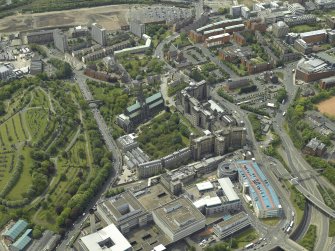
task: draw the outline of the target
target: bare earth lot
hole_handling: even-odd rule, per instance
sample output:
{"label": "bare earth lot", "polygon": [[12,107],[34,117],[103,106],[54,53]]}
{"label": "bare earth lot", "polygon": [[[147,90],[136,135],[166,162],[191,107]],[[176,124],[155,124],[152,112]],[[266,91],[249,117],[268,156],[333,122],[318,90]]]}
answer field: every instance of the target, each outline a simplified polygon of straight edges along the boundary
{"label": "bare earth lot", "polygon": [[130,9],[130,5],[110,5],[108,6],[103,6],[99,7],[70,10],[58,11],[45,13],[23,14],[19,14],[14,16],[10,16],[0,19],[0,32],[15,32],[46,28],[66,26],[85,25],[96,22],[102,25],[108,30],[118,30],[122,25],[126,25],[128,22],[128,13]]}
{"label": "bare earth lot", "polygon": [[321,113],[327,114],[333,116],[335,116],[335,97],[333,97],[329,99],[322,102],[317,105],[318,109]]}

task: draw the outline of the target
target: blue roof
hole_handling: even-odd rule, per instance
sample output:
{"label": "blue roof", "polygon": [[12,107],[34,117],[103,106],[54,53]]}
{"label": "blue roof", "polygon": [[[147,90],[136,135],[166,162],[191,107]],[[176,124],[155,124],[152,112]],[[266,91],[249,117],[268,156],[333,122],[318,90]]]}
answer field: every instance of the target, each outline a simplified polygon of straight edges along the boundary
{"label": "blue roof", "polygon": [[249,184],[250,194],[252,198],[256,203],[258,208],[265,210],[277,209],[280,205],[278,196],[262,171],[256,162],[243,160],[244,161],[239,161],[235,162],[239,175],[243,180],[243,182],[247,182]]}
{"label": "blue roof", "polygon": [[28,223],[27,222],[23,220],[19,220],[8,230],[3,234],[3,236],[7,236],[14,240],[25,230],[28,225]]}
{"label": "blue roof", "polygon": [[31,239],[32,238],[28,235],[32,232],[32,229],[27,229],[23,235],[14,243],[13,242],[12,246],[19,250],[24,250],[29,243],[30,243]]}

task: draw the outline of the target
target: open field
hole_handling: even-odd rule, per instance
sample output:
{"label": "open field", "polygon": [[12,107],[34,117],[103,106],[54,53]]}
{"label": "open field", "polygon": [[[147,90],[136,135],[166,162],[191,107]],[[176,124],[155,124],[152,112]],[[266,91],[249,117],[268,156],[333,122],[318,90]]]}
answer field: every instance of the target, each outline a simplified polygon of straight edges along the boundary
{"label": "open field", "polygon": [[334,110],[335,104],[335,97],[333,97],[327,100],[323,101],[317,105],[318,110],[322,113],[325,114],[327,114],[331,116],[335,116],[335,108]]}
{"label": "open field", "polygon": [[117,30],[123,25],[127,24],[128,16],[130,5],[110,5],[108,6],[70,10],[57,11],[45,13],[23,14],[18,14],[14,16],[10,16],[0,19],[0,32],[11,32],[26,31],[36,29],[42,29],[66,26],[87,25],[96,22],[103,26],[108,30]]}

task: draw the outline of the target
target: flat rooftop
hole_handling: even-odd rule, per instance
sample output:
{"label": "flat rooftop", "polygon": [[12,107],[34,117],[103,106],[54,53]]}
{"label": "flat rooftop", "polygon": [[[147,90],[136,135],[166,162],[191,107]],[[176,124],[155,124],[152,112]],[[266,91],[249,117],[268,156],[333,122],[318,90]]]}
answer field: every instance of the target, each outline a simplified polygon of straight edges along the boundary
{"label": "flat rooftop", "polygon": [[234,186],[230,179],[227,177],[219,179],[218,180],[218,181],[224,193],[228,200],[229,201],[234,201],[239,200],[239,198],[237,194],[234,189]]}
{"label": "flat rooftop", "polygon": [[278,197],[276,193],[264,174],[258,165],[255,161],[249,161],[243,160],[241,161],[237,161],[233,163],[236,167],[238,171],[239,175],[239,179],[249,184],[250,194],[252,198],[256,203],[258,208],[265,210],[278,209],[281,205]]}
{"label": "flat rooftop", "polygon": [[153,212],[157,217],[161,221],[168,227],[171,232],[177,232],[181,229],[187,228],[188,227],[196,222],[201,221],[205,221],[205,217],[193,204],[188,198],[180,197],[154,210]]}
{"label": "flat rooftop", "polygon": [[217,226],[219,226],[221,230],[222,231],[226,229],[231,227],[231,224],[233,224],[240,220],[245,219],[243,218],[248,219],[248,215],[244,212],[241,212],[228,218],[224,220],[217,224]]}
{"label": "flat rooftop", "polygon": [[111,224],[95,233],[82,237],[80,240],[89,251],[123,251],[130,250],[131,246],[129,242],[128,241],[117,228],[114,224]]}
{"label": "flat rooftop", "polygon": [[139,202],[146,210],[151,211],[156,208],[172,201],[174,198],[170,193],[161,183],[155,185],[150,187],[146,187],[146,188],[141,190],[134,193],[135,196]]}
{"label": "flat rooftop", "polygon": [[100,206],[101,206],[111,214],[115,221],[116,220],[121,220],[131,216],[132,215],[142,212],[146,212],[144,208],[134,196],[131,192],[127,191],[119,195],[113,197],[101,203]]}

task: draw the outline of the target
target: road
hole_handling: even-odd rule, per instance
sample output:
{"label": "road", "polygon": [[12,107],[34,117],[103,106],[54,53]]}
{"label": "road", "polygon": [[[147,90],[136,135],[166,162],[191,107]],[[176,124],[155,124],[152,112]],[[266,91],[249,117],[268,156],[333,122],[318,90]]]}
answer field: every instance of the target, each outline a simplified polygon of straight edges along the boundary
{"label": "road", "polygon": [[[109,178],[105,183],[103,187],[95,198],[90,203],[82,216],[76,221],[71,229],[56,250],[62,251],[67,250],[67,244],[70,240],[72,236],[74,236],[81,231],[81,227],[83,223],[87,218],[88,213],[89,209],[93,207],[101,198],[102,193],[109,189],[110,185],[113,184],[118,175],[119,172],[122,167],[122,156],[112,136],[104,119],[95,104],[91,103],[90,106],[94,117],[96,121],[101,134],[104,140],[108,150],[113,153],[113,165],[114,169],[112,174]],[[78,85],[86,102],[94,99],[86,83],[86,77],[79,71],[74,71],[75,76]]]}
{"label": "road", "polygon": [[[282,230],[290,221],[291,214],[294,210],[289,200],[287,200],[288,196],[275,176],[272,171],[269,170],[269,166],[263,166],[262,163],[269,163],[263,160],[263,155],[260,151],[259,146],[257,143],[253,145],[255,147],[254,151],[255,157],[259,162],[261,166],[263,171],[268,178],[271,184],[274,188],[280,198],[280,201],[284,210],[286,218],[284,218],[274,227],[266,226],[267,230],[263,229],[264,224],[260,220],[255,217],[251,217],[253,224],[258,231],[267,239],[266,244],[262,242],[256,250],[271,250],[269,249],[280,245],[284,245],[282,240],[285,240],[285,246],[286,250],[305,250],[301,246],[297,244],[293,241],[289,240],[289,236]],[[250,121],[247,118],[247,113],[239,108],[238,106],[227,101],[218,95],[217,96],[217,91],[218,87],[214,88],[211,94],[212,98],[218,102],[223,106],[234,112],[239,118],[243,118],[247,132],[248,137],[248,141],[252,142],[256,142],[255,138]],[[262,244],[265,247],[261,247]]]}
{"label": "road", "polygon": [[[301,153],[294,147],[292,142],[284,129],[284,118],[280,111],[274,119],[275,131],[281,136],[286,154],[289,161],[289,165],[295,173],[299,174],[300,171],[312,169],[306,162],[301,155]],[[242,110],[237,106],[225,100],[216,94],[219,87],[216,87],[212,93],[212,98],[217,101],[222,105],[237,114],[239,118],[243,118],[248,135],[248,140],[255,143],[254,146],[255,147],[254,151],[256,159],[261,160],[260,163],[266,163],[263,159],[262,154],[256,141],[254,135],[250,122],[247,118],[247,112]],[[281,222],[277,227],[272,230],[270,229],[267,236],[269,236],[267,244],[263,247],[260,247],[256,250],[268,250],[273,247],[280,246],[287,250],[303,250],[303,248],[290,239],[279,227],[286,223]],[[312,223],[317,225],[318,231],[318,236],[315,250],[329,250],[330,246],[329,238],[327,238],[329,224],[328,219],[325,215],[315,208],[312,208]],[[288,99],[285,104],[281,107],[282,111],[286,111],[295,96],[298,87],[294,84],[295,80],[292,69],[296,64],[289,64],[283,70],[285,87],[288,93]],[[289,203],[286,204],[283,199],[286,195],[282,196],[283,192],[280,184],[268,166],[264,166],[263,170],[271,182],[280,197],[284,208],[288,207],[288,212],[293,211],[293,209]],[[314,203],[320,203],[320,200],[316,201],[317,199],[322,197],[317,188],[316,183],[312,180],[305,180],[302,184],[306,187],[302,189],[305,193],[307,198],[310,197],[310,201],[314,200]],[[305,178],[304,174],[299,177]],[[291,215],[286,213],[286,216]],[[325,211],[329,210],[327,207]]]}
{"label": "road", "polygon": [[209,57],[211,61],[230,75],[230,78],[234,78],[233,79],[238,77],[238,75],[232,70],[227,66],[223,64],[219,58],[215,56],[213,56],[209,49],[205,47],[200,44],[194,44],[194,46],[200,49],[205,56],[205,57]]}

